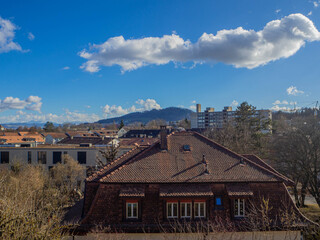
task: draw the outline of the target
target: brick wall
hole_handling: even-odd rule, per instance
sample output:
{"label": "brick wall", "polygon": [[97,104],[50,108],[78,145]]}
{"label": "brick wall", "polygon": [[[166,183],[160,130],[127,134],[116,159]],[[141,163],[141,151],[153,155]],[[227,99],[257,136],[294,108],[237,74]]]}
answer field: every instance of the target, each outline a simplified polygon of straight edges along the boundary
{"label": "brick wall", "polygon": [[[145,190],[145,197],[136,198],[139,202],[139,219],[130,221],[126,220],[126,209],[125,204],[127,200],[132,198],[119,197],[120,188],[128,185],[124,184],[100,184],[100,188],[96,183],[87,183],[86,190],[86,195],[84,209],[84,213],[86,217],[83,223],[90,224],[104,224],[109,225],[122,224],[127,225],[132,223],[146,226],[149,224],[154,225],[167,223],[166,214],[166,203],[165,199],[159,197],[159,192],[160,184],[144,184]],[[274,216],[279,213],[279,209],[283,209],[283,206],[294,207],[292,200],[288,198],[285,186],[281,183],[249,183],[254,195],[246,200],[246,208],[249,208],[249,201],[260,207],[262,198],[269,199],[272,212]],[[207,219],[213,221],[220,219],[227,221],[233,221],[233,199],[229,198],[224,184],[211,184],[212,189],[214,196],[205,198],[206,202]],[[215,208],[215,196],[221,197],[223,206],[220,208]],[[188,197],[187,199],[199,199],[199,197],[195,198]],[[182,200],[184,198],[178,198]]]}

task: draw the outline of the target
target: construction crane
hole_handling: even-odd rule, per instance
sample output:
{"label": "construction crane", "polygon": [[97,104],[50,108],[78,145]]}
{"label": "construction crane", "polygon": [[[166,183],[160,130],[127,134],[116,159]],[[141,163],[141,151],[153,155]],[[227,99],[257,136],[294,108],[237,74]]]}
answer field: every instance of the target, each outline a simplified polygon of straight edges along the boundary
{"label": "construction crane", "polygon": [[319,103],[317,100],[314,108],[314,117],[317,117],[318,113],[318,107]]}

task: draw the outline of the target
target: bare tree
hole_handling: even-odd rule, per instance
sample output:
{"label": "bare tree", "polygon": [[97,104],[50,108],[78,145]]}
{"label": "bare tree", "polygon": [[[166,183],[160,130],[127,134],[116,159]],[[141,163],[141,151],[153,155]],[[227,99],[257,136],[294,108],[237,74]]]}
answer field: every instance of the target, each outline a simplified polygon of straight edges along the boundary
{"label": "bare tree", "polygon": [[107,164],[108,164],[116,159],[117,153],[118,153],[119,145],[116,144],[112,142],[111,144],[107,145],[104,149],[100,149],[99,152],[101,154],[102,158],[101,159],[98,155],[96,158],[96,161],[98,168],[102,168],[103,167]]}

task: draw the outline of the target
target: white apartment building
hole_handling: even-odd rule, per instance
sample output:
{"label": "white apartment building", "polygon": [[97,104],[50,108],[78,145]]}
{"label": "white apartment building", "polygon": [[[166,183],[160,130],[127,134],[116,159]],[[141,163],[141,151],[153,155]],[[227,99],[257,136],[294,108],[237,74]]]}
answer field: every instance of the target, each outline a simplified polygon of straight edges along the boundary
{"label": "white apartment building", "polygon": [[[215,111],[215,109],[210,107],[206,108],[205,112],[201,112],[201,104],[197,104],[196,111],[197,112],[192,113],[191,116],[191,128],[198,128],[202,129],[209,128],[223,128],[224,124],[228,122],[230,122],[234,120],[236,116],[236,111],[232,111],[232,107],[224,107],[223,111]],[[259,118],[261,123],[265,121],[265,120],[272,119],[272,112],[269,110],[257,110],[255,114],[251,117],[257,117]],[[263,132],[270,132],[271,130],[271,126],[269,126],[268,129],[263,130]]]}
{"label": "white apartment building", "polygon": [[[63,155],[67,155],[71,156],[74,160],[78,161],[81,165],[86,166],[87,173],[97,166],[97,157],[103,160],[99,151],[105,149],[104,147],[99,147],[67,145],[39,145],[36,147],[15,147],[13,144],[12,146],[0,145],[0,167],[7,167],[9,168],[15,164],[15,163],[26,164],[40,165],[44,167],[48,170],[57,164],[63,162]],[[117,157],[122,155],[131,150],[133,146],[121,146],[118,150]]]}

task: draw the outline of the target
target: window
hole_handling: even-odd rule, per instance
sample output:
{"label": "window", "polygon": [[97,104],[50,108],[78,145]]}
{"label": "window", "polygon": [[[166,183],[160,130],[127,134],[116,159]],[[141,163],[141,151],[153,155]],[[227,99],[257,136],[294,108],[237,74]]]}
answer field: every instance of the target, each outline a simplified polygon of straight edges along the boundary
{"label": "window", "polygon": [[44,151],[38,151],[37,153],[38,157],[37,155],[38,159],[38,163],[42,164],[46,164],[46,152]]}
{"label": "window", "polygon": [[86,152],[78,152],[77,155],[78,162],[81,164],[86,164]]}
{"label": "window", "polygon": [[243,217],[245,214],[245,200],[243,199],[235,199],[234,202],[234,216],[237,217]]}
{"label": "window", "polygon": [[61,163],[62,161],[62,152],[53,152],[53,164]]}
{"label": "window", "polygon": [[191,214],[192,204],[191,202],[183,202],[180,204],[181,208],[181,218],[191,218]]}
{"label": "window", "polygon": [[178,216],[178,202],[167,202],[167,218],[177,218]]}
{"label": "window", "polygon": [[222,205],[222,201],[221,197],[216,197],[215,201],[216,200],[215,202],[216,204],[216,207],[221,207]]}
{"label": "window", "polygon": [[138,202],[127,202],[126,205],[126,217],[129,219],[137,219],[138,217]]}
{"label": "window", "polygon": [[205,202],[195,202],[194,205],[194,217],[198,218],[205,217],[206,206]]}
{"label": "window", "polygon": [[31,164],[32,162],[32,153],[33,152],[29,151],[28,150],[27,157],[28,164]]}
{"label": "window", "polygon": [[9,152],[5,151],[6,152],[1,152],[0,158],[1,162],[1,164],[9,164]]}

